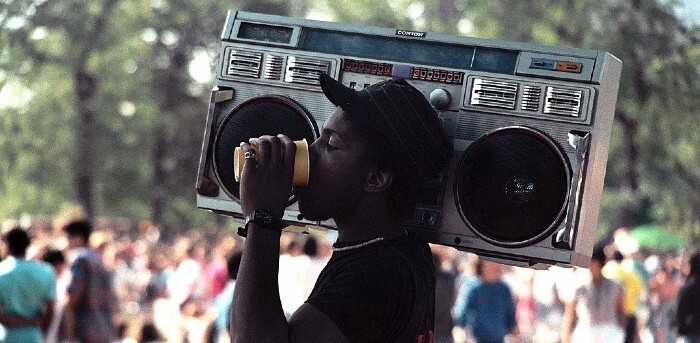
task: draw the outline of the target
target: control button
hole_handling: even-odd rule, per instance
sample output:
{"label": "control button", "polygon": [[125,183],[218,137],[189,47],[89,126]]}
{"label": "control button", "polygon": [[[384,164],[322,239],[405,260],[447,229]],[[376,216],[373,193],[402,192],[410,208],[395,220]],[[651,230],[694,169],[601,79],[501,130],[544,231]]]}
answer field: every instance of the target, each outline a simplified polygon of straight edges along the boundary
{"label": "control button", "polygon": [[555,67],[557,62],[553,60],[549,59],[539,58],[532,58],[531,60],[530,69],[538,69],[551,70],[555,70]]}
{"label": "control button", "polygon": [[581,73],[582,71],[582,67],[583,67],[582,63],[565,61],[557,61],[556,65],[555,66],[555,70],[564,72],[575,73]]}
{"label": "control button", "polygon": [[435,215],[432,213],[427,211],[421,214],[421,220],[423,223],[430,224],[434,224],[435,222]]}
{"label": "control button", "polygon": [[447,109],[450,104],[451,100],[451,95],[447,90],[440,88],[434,90],[430,93],[429,100],[434,107],[439,110],[443,110]]}

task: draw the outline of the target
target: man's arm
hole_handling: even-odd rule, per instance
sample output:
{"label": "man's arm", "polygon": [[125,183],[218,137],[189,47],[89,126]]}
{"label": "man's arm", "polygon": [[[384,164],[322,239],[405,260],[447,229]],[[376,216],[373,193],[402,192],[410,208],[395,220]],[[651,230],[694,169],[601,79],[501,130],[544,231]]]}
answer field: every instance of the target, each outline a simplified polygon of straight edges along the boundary
{"label": "man's arm", "polygon": [[233,342],[285,342],[289,341],[288,332],[288,324],[283,312],[280,299],[278,282],[279,258],[279,240],[280,234],[270,229],[258,227],[255,222],[248,225],[248,232],[237,279],[232,305],[231,316],[231,334]]}
{"label": "man's arm", "polygon": [[[248,224],[248,231],[233,298],[231,313],[231,337],[233,342],[292,342],[296,341],[311,342],[319,337],[338,338],[341,343],[344,338],[337,326],[321,312],[304,304],[293,316],[294,320],[288,324],[280,302],[278,278],[279,264],[280,233],[272,229],[259,226],[255,221]],[[295,145],[287,136],[280,136],[275,137],[267,136],[251,140],[251,144],[258,147],[257,160],[247,159],[241,174],[240,195],[243,213],[247,214],[256,209],[266,209],[277,218],[281,218],[291,193],[295,149]],[[252,148],[250,144],[246,143],[241,145],[244,151],[251,152]]]}
{"label": "man's arm", "polygon": [[32,318],[28,317],[24,317],[16,316],[5,314],[3,310],[0,307],[0,324],[1,324],[7,327],[32,327],[39,326],[41,322],[41,318],[39,317]]}
{"label": "man's arm", "polygon": [[76,325],[76,313],[78,305],[85,290],[86,286],[84,279],[85,275],[84,269],[85,269],[84,260],[78,258],[74,263],[71,269],[73,276],[70,284],[68,288],[68,298],[64,310],[62,319],[64,328],[64,335],[67,340],[72,341],[76,339],[75,335]]}
{"label": "man's arm", "polygon": [[572,335],[576,318],[576,306],[577,300],[576,295],[573,299],[565,303],[565,310],[563,318],[562,338],[562,342],[565,343],[571,342]]}
{"label": "man's arm", "polygon": [[234,294],[231,314],[232,324],[231,336],[233,342],[347,342],[347,338],[342,333],[335,323],[322,312],[309,304],[303,304],[292,316],[288,323],[284,315],[279,295],[278,277],[279,263],[279,233],[269,229],[256,227],[255,223],[250,224]]}
{"label": "man's arm", "polygon": [[619,287],[619,291],[615,300],[615,309],[618,320],[620,327],[624,328],[626,327],[627,319],[625,308],[625,292],[621,285]]}
{"label": "man's arm", "polygon": [[44,306],[41,318],[41,326],[42,332],[47,332],[53,320],[55,312],[55,300],[51,299],[47,299],[44,303]]}

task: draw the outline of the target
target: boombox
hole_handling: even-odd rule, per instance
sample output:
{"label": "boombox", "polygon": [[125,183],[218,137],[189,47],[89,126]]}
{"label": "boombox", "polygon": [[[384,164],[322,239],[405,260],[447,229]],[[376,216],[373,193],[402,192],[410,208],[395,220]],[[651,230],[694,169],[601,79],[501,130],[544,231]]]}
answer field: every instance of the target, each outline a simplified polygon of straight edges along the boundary
{"label": "boombox", "polygon": [[[439,176],[422,185],[413,216],[404,226],[427,241],[471,252],[502,263],[537,268],[552,266],[588,266],[593,247],[622,62],[607,52],[480,39],[424,32],[343,24],[236,11],[230,11],[224,25],[218,65],[206,122],[196,185],[198,207],[242,219],[238,185],[234,177],[234,148],[247,138],[283,133],[295,140],[314,141],[334,107],[321,91],[318,75],[324,72],[355,90],[389,78],[401,77],[420,90],[435,108],[453,144],[454,153],[450,164]],[[317,227],[335,229],[334,221],[312,222],[301,217],[295,199],[291,198],[283,219],[291,228]]]}

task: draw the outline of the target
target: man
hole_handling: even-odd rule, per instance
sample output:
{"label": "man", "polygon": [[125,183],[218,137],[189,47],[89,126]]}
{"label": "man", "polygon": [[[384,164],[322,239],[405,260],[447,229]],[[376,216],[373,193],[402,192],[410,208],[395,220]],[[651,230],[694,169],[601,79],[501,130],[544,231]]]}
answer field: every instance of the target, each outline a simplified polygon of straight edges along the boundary
{"label": "man", "polygon": [[226,262],[228,281],[226,285],[219,295],[216,296],[213,302],[213,309],[216,316],[214,320],[216,335],[215,342],[230,342],[230,337],[229,333],[230,325],[230,316],[231,304],[233,297],[238,272],[240,265],[242,255],[241,252],[235,252],[228,257]]}
{"label": "man", "polygon": [[597,246],[593,251],[589,269],[589,277],[576,290],[573,298],[566,304],[563,322],[563,332],[562,343],[622,343],[624,339],[625,316],[624,301],[624,290],[618,282],[607,278],[603,275],[602,269],[607,260],[603,247]]}
{"label": "man", "polygon": [[451,157],[452,149],[436,113],[421,93],[402,79],[384,81],[357,92],[346,87],[324,74],[320,76],[322,90],[336,108],[326,122],[320,137],[309,147],[310,175],[308,187],[294,189],[302,215],[309,220],[334,219],[338,229],[338,236],[331,259],[321,273],[309,298],[287,321],[280,302],[277,277],[279,256],[280,218],[292,193],[292,178],[295,147],[289,138],[282,135],[257,138],[241,144],[248,157],[254,157],[251,145],[258,147],[257,160],[247,158],[242,172],[240,189],[242,210],[248,217],[248,233],[233,302],[232,321],[232,336],[235,342],[431,342],[433,337],[435,275],[429,246],[405,231],[401,223],[412,214],[416,190],[424,180],[441,172]]}
{"label": "man", "polygon": [[89,238],[92,232],[92,224],[87,221],[74,221],[65,226],[62,230],[67,234],[68,242],[68,248],[71,252],[72,262],[70,267],[72,279],[68,287],[68,300],[64,313],[65,335],[68,341],[79,341],[85,343],[103,343],[116,341],[117,337],[112,318],[112,308],[114,296],[111,284],[111,276],[104,266],[100,255],[89,247]]}
{"label": "man", "polygon": [[56,295],[56,280],[52,267],[45,263],[25,260],[26,251],[31,241],[26,231],[20,228],[15,228],[6,233],[3,238],[8,246],[10,256],[0,263],[0,324],[6,327],[6,334],[5,341],[10,342],[42,343],[42,331],[46,330],[53,318]]}
{"label": "man", "polygon": [[625,326],[625,343],[634,343],[640,341],[638,330],[637,312],[639,309],[642,297],[646,290],[645,284],[642,277],[634,268],[632,260],[626,258],[618,249],[613,252],[613,259],[607,263],[602,270],[603,275],[607,278],[618,281],[623,288],[624,294],[624,305],[626,317]]}
{"label": "man", "polygon": [[677,303],[677,308],[675,320],[680,338],[678,342],[689,343],[700,343],[700,295],[700,257],[700,250],[693,253],[689,259],[688,264],[688,270],[685,283],[678,292]]}
{"label": "man", "polygon": [[503,268],[500,264],[480,258],[477,262],[476,273],[479,277],[480,281],[469,294],[467,301],[468,325],[472,329],[472,333],[477,343],[503,343],[507,335],[518,335],[518,329],[516,319],[514,298],[509,286],[502,280]]}

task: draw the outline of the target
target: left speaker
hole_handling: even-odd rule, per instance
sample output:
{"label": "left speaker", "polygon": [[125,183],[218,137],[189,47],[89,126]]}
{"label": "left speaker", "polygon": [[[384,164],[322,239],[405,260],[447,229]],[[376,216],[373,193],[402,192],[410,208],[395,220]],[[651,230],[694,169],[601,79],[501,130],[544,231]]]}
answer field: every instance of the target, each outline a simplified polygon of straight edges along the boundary
{"label": "left speaker", "polygon": [[[292,99],[281,95],[265,95],[248,99],[238,104],[234,103],[233,90],[215,89],[212,93],[212,101],[208,121],[212,128],[204,141],[202,158],[211,157],[207,160],[208,172],[201,168],[198,176],[197,189],[199,194],[208,196],[239,201],[239,185],[234,176],[234,151],[241,143],[251,138],[266,135],[284,134],[295,140],[305,139],[311,143],[318,137],[319,133],[316,121],[304,107]],[[231,211],[220,211],[226,214],[232,215],[236,213],[237,208],[231,208]],[[290,205],[295,201],[291,198]]]}

